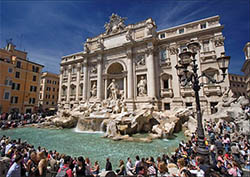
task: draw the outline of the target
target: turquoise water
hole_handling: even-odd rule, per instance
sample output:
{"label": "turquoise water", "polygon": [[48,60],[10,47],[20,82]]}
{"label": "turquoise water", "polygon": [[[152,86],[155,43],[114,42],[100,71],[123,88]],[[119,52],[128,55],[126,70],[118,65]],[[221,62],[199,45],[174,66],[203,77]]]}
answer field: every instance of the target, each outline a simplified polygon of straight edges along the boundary
{"label": "turquoise water", "polygon": [[141,157],[147,157],[152,156],[155,158],[160,155],[164,154],[169,154],[175,150],[181,140],[186,139],[182,133],[175,134],[176,138],[169,140],[155,140],[151,143],[133,142],[127,142],[115,141],[101,137],[104,135],[101,133],[77,133],[74,129],[52,130],[48,129],[30,128],[17,128],[19,129],[0,130],[0,136],[4,135],[9,136],[13,139],[17,139],[20,138],[27,141],[29,143],[35,145],[35,147],[39,146],[44,147],[49,150],[56,150],[61,153],[63,153],[76,157],[81,155],[85,157],[89,157],[92,163],[97,160],[100,162],[101,168],[105,168],[105,161],[107,157],[109,157],[114,168],[118,167],[119,160],[122,159],[126,161],[127,157],[131,157],[134,162],[135,156],[138,155]]}

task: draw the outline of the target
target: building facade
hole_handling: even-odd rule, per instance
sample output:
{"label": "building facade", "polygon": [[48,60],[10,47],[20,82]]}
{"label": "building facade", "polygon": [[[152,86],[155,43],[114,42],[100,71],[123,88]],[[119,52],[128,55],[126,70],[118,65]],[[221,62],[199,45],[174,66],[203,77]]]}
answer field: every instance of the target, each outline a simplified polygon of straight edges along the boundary
{"label": "building facade", "polygon": [[[201,48],[197,55],[198,60],[199,74],[204,72],[211,77],[218,80],[222,79],[221,73],[216,59],[224,52],[224,37],[222,33],[223,27],[219,21],[219,16],[212,17],[170,28],[158,31],[155,22],[150,18],[136,24],[124,25],[125,18],[120,17],[113,13],[109,22],[105,24],[105,32],[93,38],[87,38],[83,51],[62,57],[61,63],[60,74],[59,103],[61,107],[68,109],[85,102],[101,102],[104,100],[114,100],[118,99],[123,100],[129,110],[140,108],[150,103],[154,105],[156,109],[163,110],[172,110],[181,107],[195,107],[195,102],[194,93],[191,86],[183,87],[179,84],[179,80],[175,66],[176,66],[179,60],[178,54],[186,48],[186,44],[192,40],[199,41]],[[205,114],[211,114],[212,108],[220,101],[224,91],[229,87],[228,75],[222,84],[208,84],[200,89],[200,99],[202,108]],[[201,78],[200,82],[209,82],[206,78]]]}
{"label": "building facade", "polygon": [[40,82],[40,78],[43,65],[38,64],[28,60],[27,57],[27,52],[22,51],[15,49],[15,45],[9,42],[6,47],[0,50],[0,113],[14,111],[22,113],[33,112],[36,110],[38,103],[38,99]]}
{"label": "building facade", "polygon": [[40,84],[39,104],[39,108],[42,108],[43,111],[50,110],[55,110],[57,109],[57,105],[59,88],[59,75],[57,74],[52,73],[48,72],[44,72],[41,77]]}
{"label": "building facade", "polygon": [[246,73],[245,74],[247,89],[246,87],[248,97],[250,100],[250,42],[248,42],[245,46],[243,50],[244,50],[245,57],[245,61],[242,68],[242,72]]}
{"label": "building facade", "polygon": [[247,87],[246,80],[245,76],[242,75],[232,74],[230,72],[229,76],[230,88],[233,93],[233,96],[237,98],[241,96],[243,96],[247,97],[247,89],[246,91]]}

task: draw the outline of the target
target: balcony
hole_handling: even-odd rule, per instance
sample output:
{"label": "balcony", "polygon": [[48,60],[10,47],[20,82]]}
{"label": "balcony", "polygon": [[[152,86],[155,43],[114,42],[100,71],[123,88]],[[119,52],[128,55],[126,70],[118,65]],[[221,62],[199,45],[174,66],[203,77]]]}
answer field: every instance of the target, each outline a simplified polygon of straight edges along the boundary
{"label": "balcony", "polygon": [[221,86],[216,84],[212,84],[204,86],[204,93],[206,96],[210,96],[214,95],[221,96],[222,95]]}
{"label": "balcony", "polygon": [[194,92],[192,88],[193,87],[182,87],[181,90],[181,96],[183,97],[187,97],[194,96]]}
{"label": "balcony", "polygon": [[208,51],[204,51],[200,53],[200,55],[201,61],[206,62],[209,60],[209,61],[213,60],[212,61],[214,60],[215,62],[216,58],[216,54],[214,50],[209,51],[208,49]]}
{"label": "balcony", "polygon": [[76,95],[70,95],[70,101],[72,101],[76,100]]}
{"label": "balcony", "polygon": [[172,99],[173,95],[173,89],[161,89],[161,97],[171,97]]}
{"label": "balcony", "polygon": [[166,59],[160,61],[160,65],[164,67],[171,68],[171,63],[170,58],[166,58]]}

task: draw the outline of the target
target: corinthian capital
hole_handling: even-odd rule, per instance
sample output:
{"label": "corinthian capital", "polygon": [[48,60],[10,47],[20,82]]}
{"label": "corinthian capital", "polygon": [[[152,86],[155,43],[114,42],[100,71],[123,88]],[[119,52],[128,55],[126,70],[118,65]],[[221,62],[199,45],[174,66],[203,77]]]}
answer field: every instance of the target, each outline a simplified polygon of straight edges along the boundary
{"label": "corinthian capital", "polygon": [[147,48],[145,52],[147,55],[148,56],[149,55],[153,55],[155,50],[153,47],[149,47],[151,48]]}
{"label": "corinthian capital", "polygon": [[175,55],[178,54],[178,48],[174,47],[170,47],[169,50],[171,55]]}

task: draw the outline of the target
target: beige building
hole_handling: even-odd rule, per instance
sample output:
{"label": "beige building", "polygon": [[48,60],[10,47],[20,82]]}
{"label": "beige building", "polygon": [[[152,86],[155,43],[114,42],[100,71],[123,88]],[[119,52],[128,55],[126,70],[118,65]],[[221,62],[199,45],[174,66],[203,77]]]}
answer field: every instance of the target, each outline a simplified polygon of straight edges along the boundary
{"label": "beige building", "polygon": [[[219,16],[215,16],[166,29],[158,31],[155,22],[150,18],[135,24],[125,25],[124,22],[125,18],[120,17],[113,13],[109,22],[105,24],[105,32],[93,38],[87,38],[83,51],[62,57],[60,73],[59,106],[68,109],[85,102],[95,102],[99,103],[105,100],[123,100],[129,110],[143,107],[148,104],[154,104],[156,109],[165,110],[170,110],[181,107],[195,107],[195,103],[194,92],[191,87],[182,87],[179,83],[177,72],[175,67],[179,60],[179,53],[186,48],[186,44],[192,40],[198,41],[201,45],[201,49],[196,56],[198,60],[199,74],[204,72],[211,77],[218,80],[222,79],[221,72],[216,59],[224,52],[224,37],[222,33],[223,27],[219,21]],[[213,107],[220,101],[224,91],[229,87],[229,81],[227,75],[224,83],[218,84],[208,84],[200,89],[200,96],[201,106],[205,113],[210,114]],[[210,82],[206,79],[201,77],[200,82]]]}
{"label": "beige building", "polygon": [[35,112],[38,107],[38,100],[40,84],[40,78],[43,65],[33,62],[27,59],[27,52],[18,50],[14,47],[16,46],[9,42],[6,47],[0,50],[0,113],[14,111],[24,113],[31,112]]}
{"label": "beige building", "polygon": [[245,74],[247,89],[246,87],[248,97],[250,100],[250,42],[249,42],[245,45],[244,49],[245,59],[246,59],[244,63],[242,68],[242,72],[246,73]]}
{"label": "beige building", "polygon": [[233,96],[236,97],[245,96],[246,98],[247,94],[246,89],[247,85],[246,84],[246,80],[245,76],[234,74],[229,74],[229,76],[230,88],[233,93]]}
{"label": "beige building", "polygon": [[44,110],[53,110],[57,109],[57,105],[59,88],[59,75],[57,74],[47,72],[43,72],[41,77],[40,86],[39,104],[39,108],[41,108]]}

